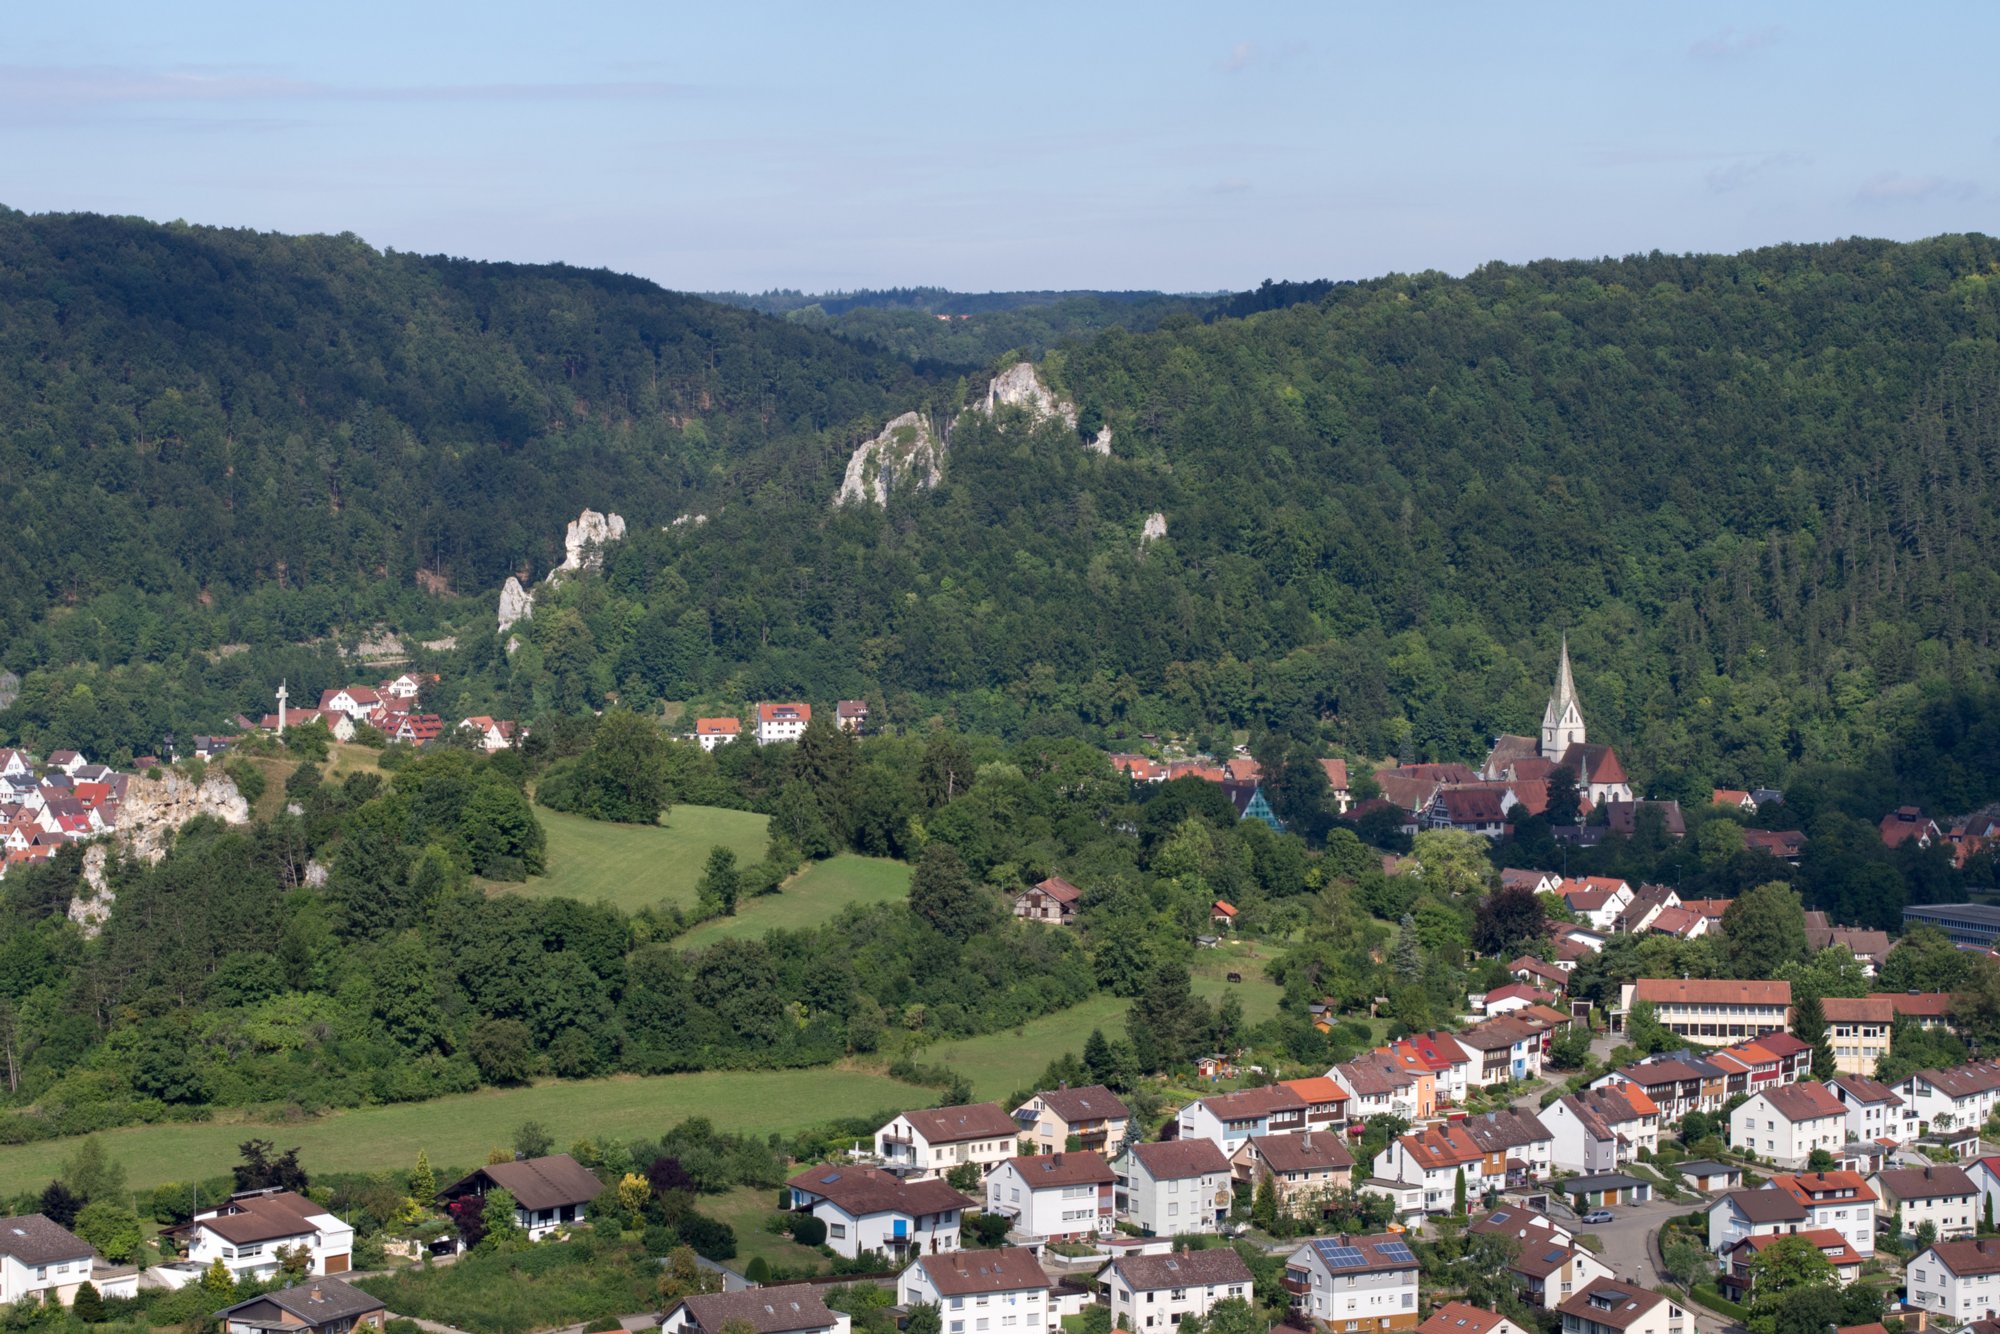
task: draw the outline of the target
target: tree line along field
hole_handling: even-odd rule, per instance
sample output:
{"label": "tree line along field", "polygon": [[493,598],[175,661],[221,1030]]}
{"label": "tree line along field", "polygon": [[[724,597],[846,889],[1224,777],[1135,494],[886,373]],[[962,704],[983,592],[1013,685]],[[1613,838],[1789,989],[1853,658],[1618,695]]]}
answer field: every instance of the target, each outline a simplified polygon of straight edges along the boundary
{"label": "tree line along field", "polygon": [[[731,1071],[557,1082],[339,1112],[303,1122],[218,1121],[153,1125],[99,1132],[109,1157],[123,1163],[134,1189],[225,1174],[238,1157],[237,1145],[253,1136],[298,1149],[309,1170],[365,1172],[408,1169],[421,1148],[440,1166],[470,1166],[485,1160],[489,1150],[510,1145],[514,1129],[529,1119],[545,1124],[560,1147],[582,1138],[620,1138],[655,1135],[687,1117],[704,1116],[737,1133],[790,1133],[831,1120],[926,1104],[935,1094],[871,1072],[825,1067],[783,1072]],[[76,1138],[0,1147],[0,1194],[38,1190],[56,1175],[60,1162],[75,1150]]]}
{"label": "tree line along field", "polygon": [[912,868],[906,863],[887,858],[842,854],[824,862],[816,862],[783,885],[778,893],[740,900],[735,915],[708,919],[679,938],[678,944],[688,948],[700,948],[720,940],[753,938],[773,929],[799,929],[818,926],[835,919],[847,906],[897,902],[907,899]]}
{"label": "tree line along field", "polygon": [[547,835],[547,873],[522,884],[495,885],[491,888],[540,898],[567,897],[588,903],[607,902],[628,914],[664,903],[685,910],[693,908],[703,861],[712,846],[728,847],[746,865],[764,854],[769,816],[715,807],[674,806],[659,827],[613,824],[537,807],[534,814]]}

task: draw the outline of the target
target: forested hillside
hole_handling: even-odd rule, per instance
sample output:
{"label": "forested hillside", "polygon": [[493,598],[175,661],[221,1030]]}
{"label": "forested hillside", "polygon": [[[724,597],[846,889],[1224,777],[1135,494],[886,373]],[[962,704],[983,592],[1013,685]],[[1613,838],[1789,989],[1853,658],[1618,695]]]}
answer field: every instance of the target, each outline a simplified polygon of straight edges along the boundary
{"label": "forested hillside", "polygon": [[[309,642],[376,624],[459,641],[417,662],[445,676],[440,704],[524,719],[589,706],[869,695],[891,725],[941,717],[1003,736],[1272,728],[1360,754],[1462,759],[1539,717],[1559,634],[1568,629],[1593,738],[1617,742],[1643,782],[1671,795],[1783,777],[1802,761],[1864,758],[1905,729],[1927,700],[1992,681],[2000,503],[2000,245],[1981,235],[1518,266],[1252,292],[1204,311],[1062,340],[1040,370],[1116,441],[1103,459],[1063,425],[972,413],[985,373],[944,373],[803,327],[601,274],[380,254],[350,238],[285,238],[97,218],[4,216],[0,281],[10,313],[0,345],[0,438],[13,540],[0,590],[0,656],[29,683],[0,730],[35,744],[150,745],[164,728],[203,729],[262,699],[281,669],[316,690],[341,667]],[[954,425],[940,486],[836,511],[828,503],[852,446],[912,408]],[[505,573],[552,564],[564,522],[585,505],[625,514],[631,530],[602,573],[545,593],[511,658],[491,630],[492,594]],[[1158,512],[1167,536],[1141,544],[1145,516]]]}

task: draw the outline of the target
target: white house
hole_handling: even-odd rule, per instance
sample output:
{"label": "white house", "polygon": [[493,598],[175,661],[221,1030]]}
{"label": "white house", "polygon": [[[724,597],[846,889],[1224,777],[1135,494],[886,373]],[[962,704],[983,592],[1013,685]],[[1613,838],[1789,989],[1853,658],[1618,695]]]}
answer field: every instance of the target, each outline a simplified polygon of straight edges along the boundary
{"label": "white house", "polygon": [[1982,1126],[2000,1104],[2000,1061],[1980,1060],[1945,1069],[1928,1069],[1915,1072],[1895,1086],[1922,1133],[1950,1131]]}
{"label": "white house", "polygon": [[757,1334],[851,1334],[851,1317],[826,1307],[817,1286],[799,1284],[770,1287],[757,1287],[735,1292],[701,1294],[683,1298],[665,1313],[660,1326],[661,1334],[720,1334],[725,1325],[741,1321]]}
{"label": "white house", "polygon": [[1848,1140],[1861,1143],[1872,1143],[1885,1139],[1901,1144],[1914,1137],[1916,1122],[1905,1101],[1890,1087],[1871,1078],[1855,1075],[1840,1075],[1828,1081],[1826,1085],[1846,1110]]}
{"label": "white house", "polygon": [[1250,1137],[1230,1157],[1234,1177],[1252,1184],[1253,1189],[1268,1177],[1281,1208],[1309,1209],[1350,1186],[1354,1160],[1337,1132],[1326,1131]]}
{"label": "white house", "polygon": [[311,1275],[343,1274],[351,1268],[353,1228],[306,1197],[290,1191],[273,1190],[239,1193],[215,1208],[204,1209],[174,1231],[187,1241],[187,1265],[204,1270],[218,1259],[236,1279],[266,1280],[279,1272],[279,1251],[306,1251]]}
{"label": "white house", "polygon": [[587,1207],[603,1190],[602,1182],[567,1153],[485,1165],[439,1191],[440,1198],[450,1202],[470,1196],[483,1200],[491,1190],[504,1189],[514,1197],[517,1223],[531,1241],[538,1241],[559,1230],[585,1221]]}
{"label": "white house", "polygon": [[1002,1162],[988,1174],[985,1184],[985,1212],[1012,1217],[1015,1232],[1052,1241],[1076,1241],[1110,1233],[1114,1227],[1114,1176],[1107,1162],[1099,1153],[1058,1151],[1051,1154],[1013,1157]]}
{"label": "white house", "polygon": [[1162,1255],[1131,1255],[1119,1257],[1107,1267],[1101,1280],[1108,1294],[1112,1327],[1140,1334],[1150,1331],[1168,1334],[1188,1316],[1206,1316],[1215,1303],[1233,1298],[1251,1302],[1253,1277],[1240,1256],[1233,1249],[1222,1247]]}
{"label": "white house", "polygon": [[1909,1304],[1963,1323],[2000,1316],[2000,1238],[1988,1238],[1939,1242],[1920,1254],[1907,1266],[1905,1290]]}
{"label": "white house", "polygon": [[366,686],[352,685],[324,692],[319,705],[320,712],[330,717],[335,714],[345,715],[352,722],[359,723],[367,721],[382,708],[382,699],[377,691]]}
{"label": "white house", "polygon": [[1795,1168],[1805,1166],[1814,1149],[1835,1153],[1846,1143],[1847,1108],[1826,1086],[1809,1082],[1767,1088],[1756,1093],[1730,1113],[1730,1141],[1736,1148],[1749,1150],[1780,1166]]}
{"label": "white house", "polygon": [[1130,1112],[1126,1105],[1104,1085],[1092,1085],[1038,1092],[1012,1113],[1020,1137],[1032,1141],[1038,1153],[1051,1153],[1064,1149],[1073,1136],[1081,1149],[1100,1153],[1108,1160],[1116,1158],[1123,1148],[1130,1128]]}
{"label": "white house", "polygon": [[1505,1015],[1477,1024],[1454,1035],[1454,1041],[1472,1057],[1472,1065],[1467,1075],[1470,1088],[1481,1088],[1539,1078],[1542,1070],[1542,1048],[1547,1026],[1517,1015]]}
{"label": "white house", "polygon": [[39,1213],[0,1219],[0,1304],[10,1305],[25,1298],[68,1305],[79,1286],[92,1278],[96,1255],[91,1245]]}
{"label": "white house", "polygon": [[799,740],[811,718],[811,705],[800,702],[763,702],[758,704],[757,742],[761,745]]}
{"label": "white house", "polygon": [[1633,891],[1628,883],[1620,879],[1608,877],[1588,877],[1560,881],[1553,891],[1566,903],[1577,920],[1600,932],[1611,932],[1633,899]]}
{"label": "white house", "polygon": [[[1477,1199],[1487,1184],[1486,1155],[1463,1128],[1447,1122],[1397,1137],[1376,1157],[1374,1176],[1422,1187],[1425,1212],[1442,1213],[1453,1210],[1461,1183],[1468,1201]],[[1504,1185],[1504,1175],[1491,1184]]]}
{"label": "white house", "polygon": [[1531,1332],[1496,1312],[1461,1301],[1453,1301],[1438,1309],[1418,1327],[1418,1334],[1531,1334]]}
{"label": "white house", "polygon": [[1552,1162],[1556,1168],[1590,1174],[1612,1171],[1634,1159],[1642,1149],[1649,1153],[1658,1149],[1659,1116],[1657,1107],[1637,1084],[1621,1082],[1566,1095],[1540,1112],[1540,1121],[1550,1132]]}
{"label": "white house", "polygon": [[899,1275],[897,1286],[898,1302],[906,1307],[921,1304],[938,1305],[945,1334],[1055,1334],[1061,1327],[1050,1292],[1054,1285],[1028,1249],[1016,1247],[993,1250],[965,1251],[919,1256]]}
{"label": "white house", "polygon": [[904,1112],[879,1129],[875,1136],[875,1156],[888,1170],[911,1177],[939,1177],[959,1166],[973,1164],[983,1171],[1015,1154],[1019,1129],[1014,1120],[994,1102]]}
{"label": "white house", "polygon": [[1233,1205],[1230,1164],[1220,1148],[1207,1139],[1132,1143],[1116,1165],[1123,1190],[1123,1214],[1147,1235],[1215,1232]]}
{"label": "white house", "polygon": [[1517,1246],[1516,1258],[1511,1262],[1508,1271],[1528,1303],[1542,1309],[1552,1309],[1596,1279],[1613,1277],[1611,1268],[1590,1251],[1576,1245],[1573,1233],[1536,1211],[1507,1203],[1470,1225],[1470,1233],[1493,1233],[1511,1238]]}
{"label": "white house", "polygon": [[1504,1178],[1504,1185],[1510,1188],[1549,1178],[1553,1170],[1553,1136],[1536,1114],[1524,1108],[1510,1107],[1471,1115],[1458,1124],[1486,1157],[1481,1167],[1485,1187],[1496,1185],[1496,1177]]}
{"label": "white house", "polygon": [[1869,1182],[1879,1197],[1881,1212],[1886,1215],[1900,1212],[1904,1232],[1913,1234],[1925,1222],[1932,1224],[1938,1240],[1952,1240],[1973,1235],[1981,1219],[1981,1190],[1970,1175],[1959,1166],[1928,1164],[1922,1167],[1890,1168],[1879,1171]]}
{"label": "white house", "polygon": [[1763,1189],[1731,1191],[1707,1209],[1710,1250],[1719,1254],[1746,1236],[1784,1234],[1828,1228],[1839,1233],[1865,1258],[1874,1255],[1876,1194],[1858,1174],[1847,1170],[1812,1174],[1783,1174],[1772,1177]]}
{"label": "white house", "polygon": [[513,743],[518,729],[513,721],[496,719],[482,714],[463,719],[459,725],[460,730],[474,733],[481,749],[490,755],[509,749]]}
{"label": "white house", "polygon": [[741,734],[741,721],[735,717],[705,717],[696,719],[695,739],[705,752],[711,752],[719,746],[737,741]]}
{"label": "white house", "polygon": [[1415,1075],[1386,1063],[1379,1057],[1363,1056],[1330,1068],[1327,1077],[1349,1095],[1348,1116],[1358,1121],[1382,1114],[1396,1115],[1407,1121],[1415,1120],[1418,1082]]}
{"label": "white house", "polygon": [[1295,1319],[1303,1316],[1309,1329],[1323,1323],[1331,1329],[1412,1330],[1417,1326],[1418,1263],[1403,1234],[1387,1233],[1364,1236],[1337,1236],[1309,1241],[1287,1258],[1284,1280]]}
{"label": "white house", "polygon": [[810,1212],[827,1225],[827,1245],[838,1254],[853,1260],[866,1250],[900,1259],[910,1255],[954,1251],[960,1246],[962,1212],[975,1202],[936,1179],[906,1181],[881,1169],[864,1166],[834,1166],[809,1169],[788,1180],[792,1209]]}
{"label": "white house", "polygon": [[1226,1154],[1232,1153],[1251,1136],[1286,1133],[1306,1129],[1306,1099],[1283,1084],[1273,1084],[1194,1100],[1182,1108],[1178,1115],[1178,1138],[1210,1140]]}
{"label": "white house", "polygon": [[1561,1316],[1563,1334],[1694,1334],[1695,1323],[1684,1307],[1655,1291],[1614,1279],[1597,1279],[1556,1308]]}

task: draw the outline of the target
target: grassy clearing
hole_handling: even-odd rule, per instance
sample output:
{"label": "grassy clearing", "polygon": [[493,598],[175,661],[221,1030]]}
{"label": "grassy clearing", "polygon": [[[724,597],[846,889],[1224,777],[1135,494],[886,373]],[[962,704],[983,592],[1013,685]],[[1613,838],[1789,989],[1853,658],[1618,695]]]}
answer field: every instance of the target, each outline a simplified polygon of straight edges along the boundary
{"label": "grassy clearing", "polygon": [[327,779],[337,780],[357,772],[381,772],[378,761],[382,752],[378,749],[349,743],[336,743],[332,745],[324,774]]}
{"label": "grassy clearing", "polygon": [[723,1194],[701,1197],[696,1206],[699,1211],[730,1225],[735,1232],[738,1250],[736,1258],[728,1263],[739,1272],[760,1254],[770,1266],[796,1274],[824,1272],[829,1266],[826,1258],[816,1250],[799,1245],[788,1236],[764,1231],[764,1221],[776,1208],[777,1190],[755,1187],[740,1187]]}
{"label": "grassy clearing", "polygon": [[[651,1077],[625,1076],[451,1096],[424,1102],[337,1112],[312,1120],[272,1123],[243,1120],[136,1127],[102,1132],[99,1137],[111,1157],[123,1163],[134,1189],[222,1174],[237,1161],[237,1145],[252,1135],[299,1148],[308,1170],[367,1171],[408,1168],[421,1147],[440,1168],[477,1165],[492,1148],[510,1145],[514,1128],[531,1118],[546,1125],[560,1146],[584,1137],[625,1138],[659,1134],[687,1116],[709,1116],[718,1126],[749,1134],[789,1133],[836,1119],[926,1103],[935,1096],[874,1072],[823,1068],[783,1072],[709,1072]],[[44,1186],[77,1142],[66,1139],[0,1148],[0,1194],[11,1195]]]}
{"label": "grassy clearing", "polygon": [[703,922],[681,938],[680,944],[693,948],[724,939],[758,937],[773,929],[803,929],[831,921],[850,905],[901,901],[907,898],[911,869],[908,864],[884,858],[843,855],[813,865],[785,885],[779,893],[741,900],[736,916]]}
{"label": "grassy clearing", "polygon": [[663,827],[612,824],[536,807],[535,814],[547,833],[547,874],[520,885],[489,885],[489,889],[541,897],[569,897],[588,902],[607,901],[628,913],[665,902],[684,909],[695,903],[695,890],[709,849],[718,844],[734,850],[740,864],[762,859],[767,841],[768,816],[710,807],[678,806],[669,811]]}
{"label": "grassy clearing", "polygon": [[[1198,950],[1190,965],[1192,991],[1196,996],[1218,1005],[1225,995],[1234,995],[1243,1008],[1246,1021],[1251,1024],[1261,1023],[1276,1016],[1282,1003],[1284,990],[1266,976],[1264,968],[1276,952],[1271,944],[1227,939],[1220,947],[1210,950]],[[1231,984],[1226,977],[1231,972],[1238,972],[1243,980]]]}
{"label": "grassy clearing", "polygon": [[949,1067],[967,1076],[976,1099],[1003,1098],[1018,1090],[1031,1088],[1040,1078],[1050,1062],[1065,1052],[1080,1053],[1092,1028],[1102,1028],[1108,1037],[1122,1037],[1124,1017],[1130,1002],[1112,995],[1098,995],[1080,1004],[1011,1029],[977,1037],[939,1043],[923,1049],[915,1058],[923,1064]]}
{"label": "grassy clearing", "polygon": [[435,1321],[478,1334],[519,1334],[580,1323],[598,1327],[618,1316],[656,1308],[660,1267],[636,1240],[592,1237],[588,1239],[546,1243],[510,1254],[471,1254],[448,1266],[360,1280],[360,1285],[398,1314]]}
{"label": "grassy clearing", "polygon": [[257,769],[265,778],[265,787],[252,810],[253,818],[266,822],[281,813],[286,802],[285,782],[298,767],[299,761],[287,758],[230,755],[225,758],[225,763],[239,759]]}

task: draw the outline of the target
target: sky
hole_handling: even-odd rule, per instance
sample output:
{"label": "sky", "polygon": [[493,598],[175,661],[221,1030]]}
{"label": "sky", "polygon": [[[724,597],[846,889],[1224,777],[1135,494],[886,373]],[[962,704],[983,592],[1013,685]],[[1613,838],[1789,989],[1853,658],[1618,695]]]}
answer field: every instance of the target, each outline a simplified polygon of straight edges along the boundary
{"label": "sky", "polygon": [[927,3],[435,2],[304,4],[91,1],[16,7],[0,40],[0,204],[30,211],[93,211],[289,232],[352,232],[383,248],[611,268],[686,290],[859,287],[1237,289],[1268,278],[1346,278],[1524,260],[2000,229],[2000,133],[1990,61],[2000,45],[2000,4],[1425,3]]}

